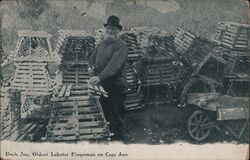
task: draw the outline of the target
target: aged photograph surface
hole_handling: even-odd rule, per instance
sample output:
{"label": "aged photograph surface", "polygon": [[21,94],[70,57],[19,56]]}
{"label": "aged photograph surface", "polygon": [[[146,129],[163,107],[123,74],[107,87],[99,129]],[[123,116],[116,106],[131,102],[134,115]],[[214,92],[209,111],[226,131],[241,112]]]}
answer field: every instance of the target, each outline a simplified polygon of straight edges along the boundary
{"label": "aged photograph surface", "polygon": [[[77,144],[81,142],[87,142],[91,144],[105,144],[112,145],[115,141],[126,145],[139,144],[154,146],[163,145],[171,145],[180,142],[202,146],[208,144],[221,143],[249,146],[249,110],[250,80],[249,75],[250,61],[249,57],[250,44],[249,1],[245,0],[87,0],[1,0],[0,5],[1,28],[0,37],[0,60],[1,68],[0,72],[1,96],[1,141],[40,144],[46,143],[63,144]],[[1,152],[3,157],[9,159],[16,159],[21,153]],[[41,152],[31,153],[29,158],[43,156]]]}

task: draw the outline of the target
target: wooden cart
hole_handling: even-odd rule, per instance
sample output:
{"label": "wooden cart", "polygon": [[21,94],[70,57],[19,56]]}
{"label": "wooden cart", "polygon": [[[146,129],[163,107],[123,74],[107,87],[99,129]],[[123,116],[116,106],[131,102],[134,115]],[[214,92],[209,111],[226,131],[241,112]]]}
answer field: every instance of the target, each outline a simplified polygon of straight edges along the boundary
{"label": "wooden cart", "polygon": [[[194,140],[201,141],[205,140],[210,134],[213,128],[220,130],[226,130],[230,133],[236,138],[240,139],[245,131],[249,126],[248,122],[249,118],[249,81],[249,77],[245,76],[245,78],[242,77],[238,78],[234,76],[228,76],[228,84],[225,88],[225,90],[222,94],[214,92],[206,93],[187,93],[187,104],[196,106],[196,110],[192,113],[188,120],[187,125],[188,133]],[[239,89],[241,84],[247,90]],[[232,125],[237,122],[237,126]]]}

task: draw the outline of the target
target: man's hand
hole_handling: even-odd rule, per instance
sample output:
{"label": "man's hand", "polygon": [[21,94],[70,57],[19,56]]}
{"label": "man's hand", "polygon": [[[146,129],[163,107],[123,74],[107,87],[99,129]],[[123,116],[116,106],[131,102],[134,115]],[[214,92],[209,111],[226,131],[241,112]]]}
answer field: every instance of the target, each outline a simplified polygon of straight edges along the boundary
{"label": "man's hand", "polygon": [[90,68],[88,68],[88,72],[90,76],[94,76],[94,69]]}
{"label": "man's hand", "polygon": [[89,79],[89,83],[93,85],[97,85],[100,81],[100,78],[98,76],[94,76]]}

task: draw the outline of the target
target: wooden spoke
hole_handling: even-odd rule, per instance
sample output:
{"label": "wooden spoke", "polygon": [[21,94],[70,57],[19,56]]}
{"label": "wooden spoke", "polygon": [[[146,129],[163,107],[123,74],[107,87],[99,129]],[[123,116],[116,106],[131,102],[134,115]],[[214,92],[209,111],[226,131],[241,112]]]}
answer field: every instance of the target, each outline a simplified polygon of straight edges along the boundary
{"label": "wooden spoke", "polygon": [[200,130],[197,130],[196,134],[195,132],[195,137],[199,138],[200,136]]}
{"label": "wooden spoke", "polygon": [[199,122],[202,122],[203,115],[201,113],[199,116]]}
{"label": "wooden spoke", "polygon": [[201,126],[210,122],[210,120],[209,116],[201,111],[196,111],[189,117],[187,126],[188,128],[188,132],[189,134],[194,140],[201,141],[205,140],[210,134],[212,128],[203,129]]}
{"label": "wooden spoke", "polygon": [[190,131],[193,133],[196,132],[198,129],[198,127],[196,127]]}
{"label": "wooden spoke", "polygon": [[207,117],[205,117],[201,122],[203,123],[208,122],[209,118]]}

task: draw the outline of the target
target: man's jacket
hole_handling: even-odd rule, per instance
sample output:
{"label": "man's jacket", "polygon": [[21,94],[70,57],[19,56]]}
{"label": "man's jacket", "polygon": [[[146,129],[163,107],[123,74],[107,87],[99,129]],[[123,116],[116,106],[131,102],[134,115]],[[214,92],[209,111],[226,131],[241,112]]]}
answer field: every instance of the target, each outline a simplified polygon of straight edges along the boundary
{"label": "man's jacket", "polygon": [[99,77],[101,81],[101,84],[105,86],[127,86],[126,73],[126,68],[125,68],[127,53],[128,52],[126,44],[120,39],[119,38],[115,40],[107,39],[98,44],[92,55],[90,60],[92,65],[94,68],[95,75]]}

